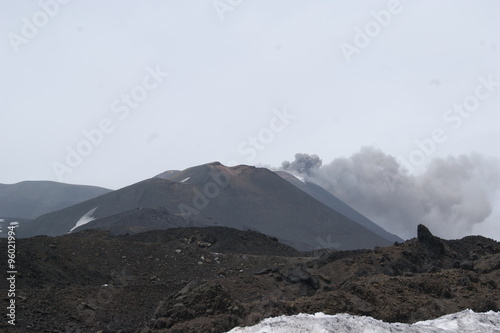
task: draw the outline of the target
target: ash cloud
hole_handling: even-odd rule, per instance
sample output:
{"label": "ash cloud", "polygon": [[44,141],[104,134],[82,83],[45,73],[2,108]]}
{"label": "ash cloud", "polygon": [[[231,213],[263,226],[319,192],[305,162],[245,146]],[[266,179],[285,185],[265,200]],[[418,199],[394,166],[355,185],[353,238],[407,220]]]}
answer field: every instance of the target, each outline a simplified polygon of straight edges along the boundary
{"label": "ash cloud", "polygon": [[285,161],[282,164],[282,169],[286,171],[302,174],[310,175],[310,171],[318,169],[322,164],[322,160],[316,155],[303,154],[299,153],[295,155],[295,160],[291,162]]}
{"label": "ash cloud", "polygon": [[434,234],[444,238],[460,238],[471,233],[473,225],[484,221],[492,213],[492,204],[500,187],[500,168],[498,160],[487,158],[475,153],[456,157],[438,158],[431,160],[425,172],[419,175],[408,175],[395,158],[373,147],[363,147],[359,152],[347,158],[336,158],[332,162],[323,165],[321,160],[317,155],[297,154],[294,161],[282,163],[283,170],[298,174],[322,186],[343,201],[390,232],[395,233],[405,239],[414,237],[417,224],[422,223],[427,225]]}

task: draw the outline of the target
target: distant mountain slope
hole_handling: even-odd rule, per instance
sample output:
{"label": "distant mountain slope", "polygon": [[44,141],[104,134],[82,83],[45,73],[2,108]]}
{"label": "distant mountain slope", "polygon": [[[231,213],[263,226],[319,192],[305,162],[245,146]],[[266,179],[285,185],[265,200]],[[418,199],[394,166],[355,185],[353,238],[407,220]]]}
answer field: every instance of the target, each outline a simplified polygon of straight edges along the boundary
{"label": "distant mountain slope", "polygon": [[[358,224],[341,214],[331,209],[268,169],[245,166],[226,167],[217,162],[186,169],[177,173],[168,180],[157,178],[149,179],[56,212],[50,213],[35,219],[30,227],[20,230],[25,237],[36,235],[60,235],[68,232],[78,225],[138,208],[165,209],[171,214],[175,214],[185,217],[186,226],[197,225],[215,225],[233,227],[242,230],[256,230],[279,239],[299,250],[312,250],[325,247],[344,249],[368,248],[390,245],[389,241]],[[132,218],[130,223],[136,223]]]}
{"label": "distant mountain slope", "polygon": [[36,235],[44,235],[53,236],[65,234],[84,223],[126,212],[133,209],[144,208],[160,209],[163,208],[176,208],[175,201],[179,200],[178,196],[186,195],[189,190],[185,185],[158,178],[145,180],[140,182],[126,187],[60,210],[43,215],[34,220],[25,228],[20,228],[19,233],[21,237],[30,237]]}
{"label": "distant mountain slope", "polygon": [[0,217],[0,238],[7,238],[9,229],[7,228],[10,226],[14,226],[25,225],[23,224],[28,223],[32,220],[20,218],[2,217]]}
{"label": "distant mountain slope", "polygon": [[26,181],[14,184],[0,184],[0,216],[32,219],[47,213],[65,208],[98,196],[110,192],[108,189],[92,186],[66,184],[48,181]]}
{"label": "distant mountain slope", "polygon": [[322,187],[312,182],[300,179],[288,172],[284,171],[276,171],[275,173],[292,184],[296,186],[327,206],[377,234],[392,242],[401,242],[404,240],[396,235],[390,233],[366,217],[349,206]]}

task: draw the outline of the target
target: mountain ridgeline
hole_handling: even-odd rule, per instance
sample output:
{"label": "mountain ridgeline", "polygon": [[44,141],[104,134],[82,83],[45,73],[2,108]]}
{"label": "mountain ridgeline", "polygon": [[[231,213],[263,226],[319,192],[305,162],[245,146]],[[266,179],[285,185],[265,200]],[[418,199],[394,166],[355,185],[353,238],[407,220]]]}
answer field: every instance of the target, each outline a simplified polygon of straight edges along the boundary
{"label": "mountain ridgeline", "polygon": [[324,248],[333,248],[345,250],[386,246],[402,239],[389,233],[313,183],[294,184],[292,175],[273,172],[267,169],[241,165],[230,168],[215,162],[177,171],[167,171],[157,176],[41,216],[20,226],[18,231],[20,237],[29,237],[37,235],[57,236],[86,229],[96,229],[107,230],[114,234],[132,234],[146,231],[182,227],[222,226],[243,230],[252,230],[274,237],[283,243],[302,251],[309,251]]}

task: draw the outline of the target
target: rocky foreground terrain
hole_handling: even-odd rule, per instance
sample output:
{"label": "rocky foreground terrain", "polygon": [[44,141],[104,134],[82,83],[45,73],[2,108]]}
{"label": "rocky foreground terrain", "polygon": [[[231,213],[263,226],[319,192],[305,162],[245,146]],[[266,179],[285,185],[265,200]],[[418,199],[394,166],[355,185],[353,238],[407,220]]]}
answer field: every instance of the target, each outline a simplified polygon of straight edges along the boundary
{"label": "rocky foreground terrain", "polygon": [[[1,332],[225,332],[236,326],[252,325],[269,316],[322,312],[327,314],[344,313],[366,315],[389,322],[412,322],[429,319],[470,308],[475,311],[500,310],[500,243],[484,237],[474,236],[449,241],[436,238],[423,226],[418,227],[418,237],[393,246],[368,250],[342,251],[321,250],[310,253],[301,253],[263,234],[220,227],[171,229],[124,236],[112,236],[108,232],[87,230],[74,234],[56,237],[41,236],[17,240],[16,328],[12,327],[3,320],[0,325]],[[8,299],[4,293],[1,308],[6,309]],[[7,248],[6,239],[0,239],[0,248]]]}

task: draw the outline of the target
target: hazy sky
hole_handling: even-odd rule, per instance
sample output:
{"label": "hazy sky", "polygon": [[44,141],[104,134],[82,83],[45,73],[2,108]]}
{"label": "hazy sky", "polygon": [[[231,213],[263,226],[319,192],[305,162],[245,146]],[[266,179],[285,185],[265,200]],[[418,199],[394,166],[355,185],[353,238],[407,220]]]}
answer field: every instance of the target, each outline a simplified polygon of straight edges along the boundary
{"label": "hazy sky", "polygon": [[260,164],[277,166],[298,152],[317,154],[326,162],[358,152],[362,146],[372,146],[407,163],[419,173],[432,158],[476,152],[484,156],[500,158],[500,26],[498,1],[421,1],[231,0],[83,1],[51,0],[29,1],[0,0],[1,65],[0,88],[1,156],[0,183],[13,183],[25,180],[48,180],[97,185],[114,189],[148,178],[169,169],[180,169],[217,160],[227,164]]}

